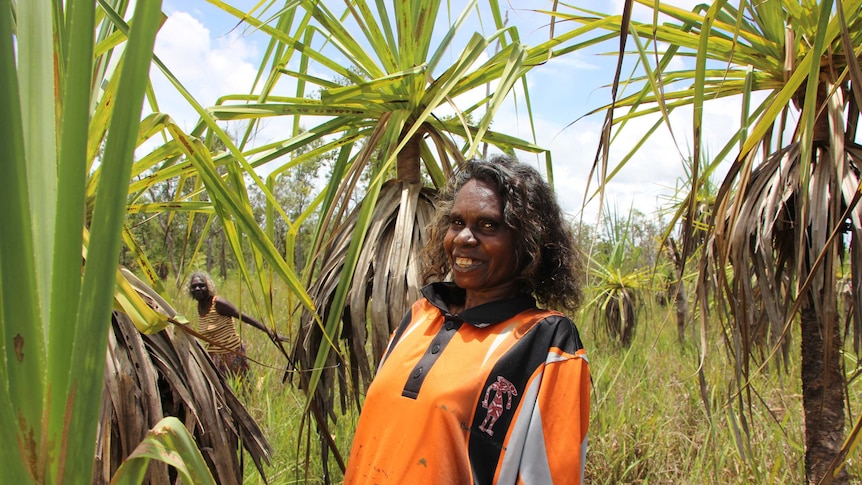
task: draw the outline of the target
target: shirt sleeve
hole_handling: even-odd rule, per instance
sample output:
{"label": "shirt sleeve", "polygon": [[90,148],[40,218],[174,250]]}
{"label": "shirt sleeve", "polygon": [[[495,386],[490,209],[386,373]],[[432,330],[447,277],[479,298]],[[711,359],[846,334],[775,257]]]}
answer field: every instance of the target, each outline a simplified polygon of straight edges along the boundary
{"label": "shirt sleeve", "polygon": [[525,453],[536,456],[523,456],[519,482],[526,484],[554,483],[554,485],[583,483],[590,412],[590,390],[591,382],[588,362],[584,349],[579,349],[574,356],[551,352],[545,367],[529,432],[531,446],[525,447]]}

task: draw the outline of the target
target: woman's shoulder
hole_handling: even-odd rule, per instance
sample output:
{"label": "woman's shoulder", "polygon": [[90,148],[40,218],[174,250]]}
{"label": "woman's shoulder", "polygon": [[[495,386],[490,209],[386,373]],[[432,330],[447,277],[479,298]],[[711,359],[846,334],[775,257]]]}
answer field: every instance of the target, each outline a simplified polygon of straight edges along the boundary
{"label": "woman's shoulder", "polygon": [[552,345],[562,347],[572,347],[572,350],[577,350],[583,347],[577,326],[568,316],[558,311],[536,309],[535,322],[528,330],[534,330],[546,335],[552,342]]}
{"label": "woman's shoulder", "polygon": [[213,295],[212,303],[217,313],[230,316],[235,308],[233,304],[228,300],[223,297]]}
{"label": "woman's shoulder", "polygon": [[537,307],[523,311],[517,317],[525,321],[534,321],[536,324],[541,322],[546,325],[574,325],[573,321],[565,314],[556,310]]}

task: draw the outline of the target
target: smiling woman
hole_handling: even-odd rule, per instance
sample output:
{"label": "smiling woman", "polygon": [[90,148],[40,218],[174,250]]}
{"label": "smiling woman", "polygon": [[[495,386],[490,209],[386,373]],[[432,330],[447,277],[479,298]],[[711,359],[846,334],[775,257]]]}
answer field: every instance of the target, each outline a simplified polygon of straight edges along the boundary
{"label": "smiling woman", "polygon": [[[367,395],[355,435],[344,483],[464,483],[487,484],[542,483],[582,483],[590,405],[589,366],[578,331],[572,321],[558,311],[538,308],[537,303],[574,311],[579,301],[577,252],[551,189],[534,169],[508,157],[467,161],[442,193],[426,253],[426,286],[395,331]],[[452,282],[434,281],[451,275]]]}

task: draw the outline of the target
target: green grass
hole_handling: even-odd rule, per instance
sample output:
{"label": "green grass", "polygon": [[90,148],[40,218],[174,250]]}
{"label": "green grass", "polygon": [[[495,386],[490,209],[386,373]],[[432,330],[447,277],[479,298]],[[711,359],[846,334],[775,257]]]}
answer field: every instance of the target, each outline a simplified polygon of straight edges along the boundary
{"label": "green grass", "polygon": [[[686,344],[678,344],[672,308],[657,308],[639,315],[639,326],[632,346],[628,350],[609,340],[599,322],[586,319],[578,323],[590,360],[593,379],[592,411],[586,469],[587,484],[767,484],[804,482],[802,409],[799,375],[798,336],[794,334],[789,369],[780,372],[772,365],[752,379],[751,394],[752,406],[745,407],[744,422],[739,418],[739,401],[734,393],[733,365],[722,342],[719,323],[713,322],[708,332],[708,353],[704,362],[708,411],[701,396],[698,373],[699,355],[693,329],[688,328]],[[251,364],[252,371],[240,397],[261,425],[273,448],[272,465],[266,469],[271,484],[324,483],[318,443],[313,444],[310,456],[305,456],[303,409],[305,396],[291,384],[281,382],[285,361],[265,335],[244,324],[242,331],[249,357],[266,365]],[[358,414],[350,412],[340,417],[332,433],[346,459]],[[219,293],[235,303],[241,299],[236,281],[219,284]],[[862,391],[854,381],[849,390],[853,418],[859,413]],[[252,463],[246,458],[245,480],[250,484],[263,483]],[[862,475],[858,450],[849,458],[848,467],[853,476]],[[180,307],[194,321],[191,300],[182,293],[175,300]],[[330,459],[331,483],[341,483],[342,476],[334,459]],[[287,315],[287,304],[275,307],[278,315]],[[849,370],[856,366],[856,359],[847,357]],[[288,333],[285,322],[281,322],[278,331]]]}
{"label": "green grass", "polygon": [[[272,464],[266,471],[270,483],[277,484],[302,483],[323,483],[323,468],[321,464],[319,443],[312,444],[312,452],[307,458],[304,454],[305,446],[304,440],[309,434],[300,432],[303,426],[309,426],[308,421],[303,421],[304,395],[288,383],[281,384],[283,369],[262,368],[258,366],[253,368],[244,400],[251,413],[262,427],[273,448]],[[335,438],[346,458],[356,416],[348,415],[340,418],[335,429]],[[254,484],[263,483],[252,463],[246,460],[245,483]],[[343,475],[334,459],[329,459],[329,469],[333,483],[340,483]],[[306,460],[309,464],[306,476]]]}
{"label": "green grass", "polygon": [[[804,483],[802,407],[798,355],[793,355],[786,373],[770,366],[752,379],[750,395],[754,405],[745,408],[744,424],[738,416],[740,403],[734,392],[733,365],[721,340],[719,324],[709,330],[707,354],[704,364],[707,408],[702,397],[698,369],[700,361],[692,330],[683,346],[677,342],[672,309],[657,309],[646,315],[642,311],[636,338],[630,349],[623,349],[608,340],[598,321],[579,325],[590,356],[594,393],[586,471],[588,483],[601,484],[639,483],[743,484]],[[858,410],[859,389],[850,388],[854,409]],[[794,336],[794,349],[798,354],[798,336]]]}

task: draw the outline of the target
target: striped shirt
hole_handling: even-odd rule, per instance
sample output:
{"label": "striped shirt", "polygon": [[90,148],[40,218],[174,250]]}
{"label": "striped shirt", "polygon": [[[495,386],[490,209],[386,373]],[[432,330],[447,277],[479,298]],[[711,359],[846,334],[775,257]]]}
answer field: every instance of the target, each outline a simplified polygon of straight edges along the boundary
{"label": "striped shirt", "polygon": [[[235,329],[233,318],[229,316],[219,314],[216,310],[216,301],[217,297],[213,297],[208,313],[199,317],[199,323],[198,332],[206,338],[205,347],[209,353],[216,354],[227,353],[239,349],[241,345],[241,340]],[[219,345],[210,344],[210,341],[215,343]]]}
{"label": "striped shirt", "polygon": [[525,296],[474,307],[455,315],[448,313],[447,304],[460,289],[440,282],[423,288],[423,298],[415,302],[393,335],[386,353],[368,391],[353,442],[344,484],[580,484],[583,478],[590,404],[589,366],[575,325],[561,313],[537,309],[533,297]]}

